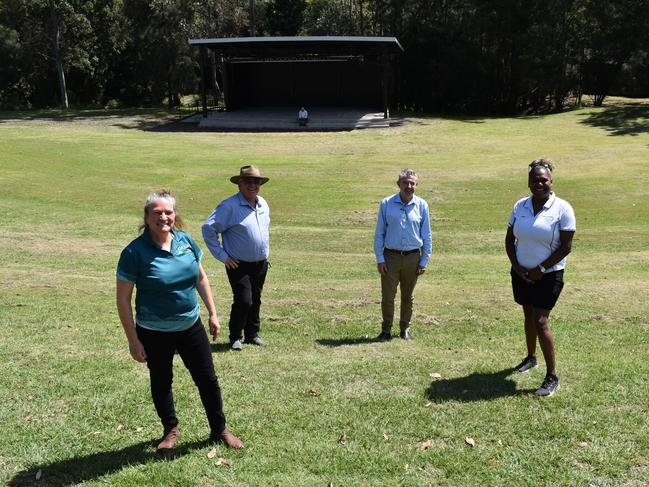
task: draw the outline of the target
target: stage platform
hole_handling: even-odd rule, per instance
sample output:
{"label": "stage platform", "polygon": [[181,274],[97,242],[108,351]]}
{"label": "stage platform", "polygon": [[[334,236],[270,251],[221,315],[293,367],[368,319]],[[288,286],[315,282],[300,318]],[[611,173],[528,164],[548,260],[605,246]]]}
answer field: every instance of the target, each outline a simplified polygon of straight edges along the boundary
{"label": "stage platform", "polygon": [[207,118],[203,118],[200,114],[184,119],[183,123],[196,123],[200,129],[207,129],[227,131],[273,131],[290,132],[313,131],[349,131],[357,129],[376,128],[389,128],[395,119],[383,119],[383,113],[371,109],[355,108],[308,108],[309,114],[308,124],[304,127],[299,125],[297,119],[297,109],[280,107],[270,107],[268,108],[249,108],[228,112],[210,111]]}

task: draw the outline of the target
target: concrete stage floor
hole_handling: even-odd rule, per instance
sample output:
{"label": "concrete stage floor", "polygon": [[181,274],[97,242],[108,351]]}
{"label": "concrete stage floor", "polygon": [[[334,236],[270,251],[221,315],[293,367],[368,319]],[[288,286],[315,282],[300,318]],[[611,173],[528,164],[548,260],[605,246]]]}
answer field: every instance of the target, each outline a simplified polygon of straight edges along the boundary
{"label": "concrete stage floor", "polygon": [[317,131],[348,131],[356,129],[375,128],[387,128],[400,122],[394,118],[383,119],[383,113],[372,109],[360,108],[319,107],[307,108],[309,112],[309,121],[306,127],[299,126],[297,119],[297,108],[275,107],[265,108],[247,108],[229,112],[210,111],[207,118],[203,118],[200,114],[186,118],[182,122],[197,124],[199,128],[206,129],[229,131],[280,131],[284,132]]}

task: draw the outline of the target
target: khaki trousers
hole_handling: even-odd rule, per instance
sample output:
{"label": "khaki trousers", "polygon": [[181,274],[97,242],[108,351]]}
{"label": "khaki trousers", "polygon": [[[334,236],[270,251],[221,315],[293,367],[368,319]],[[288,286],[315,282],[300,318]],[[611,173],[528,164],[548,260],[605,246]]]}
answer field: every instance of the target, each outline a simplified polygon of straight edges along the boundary
{"label": "khaki trousers", "polygon": [[420,252],[415,252],[405,255],[398,254],[393,252],[385,251],[384,256],[388,270],[386,274],[381,274],[381,281],[382,299],[381,303],[382,315],[382,332],[390,332],[393,323],[394,315],[394,304],[397,287],[400,286],[401,301],[400,312],[400,329],[404,330],[409,327],[412,314],[413,296],[414,289],[418,278],[417,271],[420,258]]}

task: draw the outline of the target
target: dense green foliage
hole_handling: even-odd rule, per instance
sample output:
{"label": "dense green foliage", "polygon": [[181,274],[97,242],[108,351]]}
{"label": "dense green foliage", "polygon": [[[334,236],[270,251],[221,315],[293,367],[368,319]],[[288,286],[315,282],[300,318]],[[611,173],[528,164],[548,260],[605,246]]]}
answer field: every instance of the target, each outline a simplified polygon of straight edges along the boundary
{"label": "dense green foliage", "polygon": [[[397,109],[486,113],[513,113],[561,110],[567,102],[579,104],[583,92],[594,94],[599,105],[607,94],[647,95],[649,86],[649,0],[310,0],[255,0],[254,5],[254,31],[256,35],[363,35],[396,36],[405,48],[398,71]],[[187,44],[189,38],[242,36],[250,34],[250,0],[4,0],[0,4],[0,105],[9,108],[54,106],[60,102],[53,39],[55,23],[60,31],[61,62],[71,103],[84,106],[137,105],[178,104],[182,95],[198,91],[197,50]]]}
{"label": "dense green foliage", "polygon": [[[649,343],[649,221],[646,216],[649,105],[624,103],[606,108],[585,108],[553,115],[510,118],[459,117],[413,118],[397,128],[336,133],[215,133],[158,127],[156,113],[97,111],[0,114],[0,140],[2,146],[0,252],[0,425],[0,485],[323,486],[644,486],[649,478],[648,351]],[[175,459],[156,459],[152,444],[162,431],[150,399],[146,367],[131,360],[115,308],[115,267],[120,251],[136,234],[146,193],[162,185],[174,189],[189,230],[201,245],[200,225],[217,202],[237,190],[228,180],[246,162],[255,162],[271,180],[261,189],[271,206],[271,261],[262,310],[262,331],[270,346],[231,353],[222,337],[212,349],[230,427],[246,441],[247,449],[235,452],[216,445],[217,455],[209,459],[208,427],[195,386],[177,357],[174,387],[182,434]],[[514,201],[527,194],[527,162],[541,154],[555,159],[554,190],[574,206],[578,228],[565,276],[566,286],[552,316],[562,390],[546,401],[532,396],[544,376],[544,365],[524,375],[510,372],[525,352],[521,309],[512,300],[504,244],[505,224]],[[379,200],[397,189],[395,178],[404,165],[414,167],[420,176],[418,194],[430,203],[434,239],[432,259],[415,292],[414,342],[372,343],[380,325],[380,284],[371,247]],[[226,327],[231,294],[223,266],[207,255],[204,261],[222,323]]]}

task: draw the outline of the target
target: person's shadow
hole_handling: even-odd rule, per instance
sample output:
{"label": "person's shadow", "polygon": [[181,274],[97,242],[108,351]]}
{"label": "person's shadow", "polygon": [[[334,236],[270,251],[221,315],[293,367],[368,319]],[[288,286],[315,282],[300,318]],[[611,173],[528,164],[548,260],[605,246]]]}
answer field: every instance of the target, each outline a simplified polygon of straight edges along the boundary
{"label": "person's shadow", "polygon": [[230,350],[231,346],[229,342],[221,342],[217,343],[211,343],[211,348],[212,352],[226,352]]}
{"label": "person's shadow", "polygon": [[330,339],[317,339],[316,342],[320,345],[330,347],[336,347],[350,345],[358,345],[378,342],[378,340],[374,338],[362,337],[357,338],[352,338]]}
{"label": "person's shadow", "polygon": [[427,391],[427,395],[430,400],[434,402],[457,401],[463,402],[482,401],[486,401],[508,396],[527,394],[531,392],[531,390],[516,389],[516,383],[509,378],[514,369],[508,368],[498,372],[488,373],[473,373],[467,376],[458,378],[434,380],[431,384]]}
{"label": "person's shadow", "polygon": [[94,480],[117,471],[125,467],[157,461],[167,461],[184,455],[193,450],[203,448],[210,444],[208,439],[183,444],[166,454],[158,454],[152,449],[153,441],[144,441],[124,448],[120,450],[101,452],[58,461],[47,464],[36,464],[18,473],[6,484],[11,487],[20,486],[46,485],[51,486],[66,486]]}

